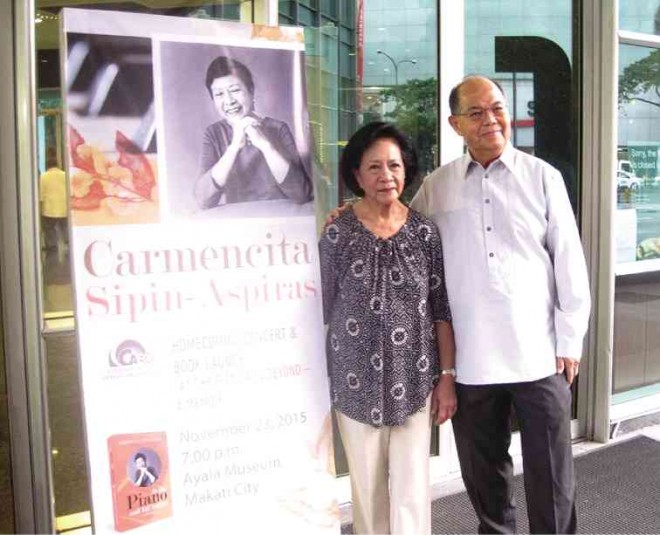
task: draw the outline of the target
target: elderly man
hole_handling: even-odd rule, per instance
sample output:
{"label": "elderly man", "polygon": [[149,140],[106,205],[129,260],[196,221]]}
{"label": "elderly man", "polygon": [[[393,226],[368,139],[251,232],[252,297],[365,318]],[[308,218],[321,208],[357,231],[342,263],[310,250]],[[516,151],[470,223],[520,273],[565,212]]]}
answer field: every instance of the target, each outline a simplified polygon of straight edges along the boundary
{"label": "elderly man", "polygon": [[512,406],[520,424],[525,484],[531,533],[572,533],[576,532],[575,484],[570,435],[571,401],[570,385],[577,374],[590,308],[590,297],[586,268],[578,231],[561,174],[544,161],[517,150],[510,144],[511,120],[501,87],[484,76],[467,76],[450,94],[451,126],[466,142],[468,153],[428,175],[412,202],[412,207],[432,218],[440,230],[445,254],[445,274],[456,339],[456,388],[458,407],[453,424],[462,475],[479,520],[479,533],[508,533],[516,530],[512,482],[512,462],[508,451],[511,439],[510,418]]}

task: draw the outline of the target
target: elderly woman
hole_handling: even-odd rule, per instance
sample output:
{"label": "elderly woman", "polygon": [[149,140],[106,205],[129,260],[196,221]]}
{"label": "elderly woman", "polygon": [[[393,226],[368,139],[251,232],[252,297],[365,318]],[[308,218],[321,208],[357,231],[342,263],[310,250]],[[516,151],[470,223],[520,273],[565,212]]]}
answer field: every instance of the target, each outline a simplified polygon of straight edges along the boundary
{"label": "elderly woman", "polygon": [[361,198],[327,226],[320,240],[320,250],[325,321],[328,325],[326,348],[332,401],[350,470],[355,533],[431,534],[429,483],[429,450],[432,413],[438,424],[452,417],[456,408],[454,385],[454,343],[450,312],[444,282],[440,235],[431,221],[402,203],[399,196],[417,175],[416,153],[401,131],[392,124],[376,122],[365,125],[351,137],[342,155],[341,172],[346,186]]}
{"label": "elderly woman", "polygon": [[253,78],[247,67],[239,61],[221,56],[213,60],[207,69],[206,85],[220,119],[207,128],[203,140],[200,175],[195,186],[195,196],[200,206],[206,209],[229,203],[266,200],[289,199],[300,204],[310,201],[312,197],[312,185],[304,169],[291,132],[285,123],[268,117],[261,117],[255,111],[254,94],[255,90]]}

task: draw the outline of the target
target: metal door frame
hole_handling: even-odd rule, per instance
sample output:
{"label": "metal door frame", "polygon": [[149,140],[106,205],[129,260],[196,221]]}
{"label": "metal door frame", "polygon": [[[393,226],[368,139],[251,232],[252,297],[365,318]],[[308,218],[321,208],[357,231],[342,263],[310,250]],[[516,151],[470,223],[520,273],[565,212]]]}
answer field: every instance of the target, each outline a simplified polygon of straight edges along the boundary
{"label": "metal door frame", "polygon": [[0,3],[0,20],[5,30],[0,38],[0,114],[4,123],[0,138],[0,285],[2,295],[2,318],[9,404],[10,443],[16,533],[40,533],[53,532],[53,500],[44,357],[41,327],[39,270],[38,215],[34,178],[36,174],[36,133],[34,128],[36,115],[34,52],[34,0],[15,0]]}

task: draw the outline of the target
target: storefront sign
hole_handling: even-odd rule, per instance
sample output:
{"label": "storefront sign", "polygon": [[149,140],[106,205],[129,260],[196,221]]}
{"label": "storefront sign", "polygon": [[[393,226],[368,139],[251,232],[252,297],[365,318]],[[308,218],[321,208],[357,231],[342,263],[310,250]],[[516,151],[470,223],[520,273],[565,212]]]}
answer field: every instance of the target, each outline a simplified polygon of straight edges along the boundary
{"label": "storefront sign", "polygon": [[658,144],[653,145],[649,144],[645,145],[629,144],[628,149],[628,153],[632,168],[635,172],[636,176],[654,178],[660,174],[658,171]]}
{"label": "storefront sign", "polygon": [[321,534],[339,532],[338,510],[334,497],[333,457],[321,314],[321,294],[311,182],[310,147],[304,85],[303,31],[205,20],[65,9],[62,16],[66,57],[64,70],[76,312],[95,533],[114,533],[140,528],[140,533],[254,533]]}

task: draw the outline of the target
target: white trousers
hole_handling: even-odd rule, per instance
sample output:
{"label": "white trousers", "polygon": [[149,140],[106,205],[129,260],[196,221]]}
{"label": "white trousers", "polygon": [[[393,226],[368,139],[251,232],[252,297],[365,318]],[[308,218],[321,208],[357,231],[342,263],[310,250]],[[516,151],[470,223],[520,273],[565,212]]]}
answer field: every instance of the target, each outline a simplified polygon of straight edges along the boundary
{"label": "white trousers", "polygon": [[424,410],[410,416],[402,426],[385,426],[378,428],[358,422],[336,411],[338,426],[348,461],[351,483],[354,534],[430,535],[431,531],[431,516],[429,480],[429,457],[431,422],[429,395]]}

